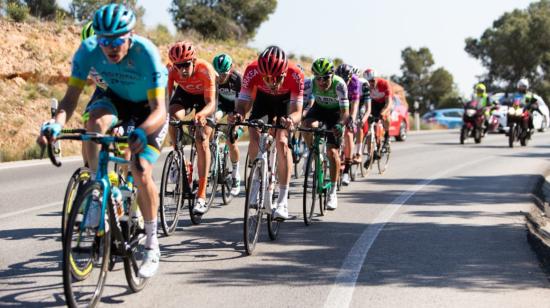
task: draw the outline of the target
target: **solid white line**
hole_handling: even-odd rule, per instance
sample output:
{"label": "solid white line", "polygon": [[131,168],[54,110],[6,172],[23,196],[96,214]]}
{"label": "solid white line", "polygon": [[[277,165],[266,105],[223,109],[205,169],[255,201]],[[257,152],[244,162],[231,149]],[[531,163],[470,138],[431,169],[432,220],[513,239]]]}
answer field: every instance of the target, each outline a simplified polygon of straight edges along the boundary
{"label": "solid white line", "polygon": [[63,202],[57,201],[59,202],[55,202],[43,205],[33,207],[18,211],[0,215],[0,219],[9,218],[15,216],[16,216],[30,212],[39,210],[47,208],[56,206],[61,207],[62,203]]}
{"label": "solid white line", "polygon": [[418,183],[412,188],[404,192],[390,203],[368,226],[355,243],[345,259],[336,278],[333,286],[325,302],[324,308],[349,307],[352,299],[355,286],[368,252],[379,234],[385,225],[400,208],[404,204],[419,191],[432,182],[456,170],[490,159],[492,157],[487,157],[463,164],[446,170]]}

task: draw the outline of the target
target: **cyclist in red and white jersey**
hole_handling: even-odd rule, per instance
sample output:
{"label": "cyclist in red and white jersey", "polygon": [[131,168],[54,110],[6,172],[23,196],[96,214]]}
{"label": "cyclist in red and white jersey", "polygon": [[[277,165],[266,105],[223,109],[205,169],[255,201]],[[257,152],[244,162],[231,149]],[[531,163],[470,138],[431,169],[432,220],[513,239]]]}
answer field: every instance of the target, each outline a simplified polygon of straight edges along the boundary
{"label": "cyclist in red and white jersey", "polygon": [[383,119],[384,130],[385,130],[384,142],[386,145],[389,141],[390,112],[393,105],[393,93],[390,82],[385,79],[377,77],[377,72],[373,69],[370,68],[365,70],[364,77],[368,81],[370,86],[371,106],[371,114],[375,117],[379,117]]}
{"label": "cyclist in red and white jersey", "polygon": [[[280,48],[276,46],[269,46],[259,55],[258,59],[248,65],[243,76],[241,90],[236,108],[236,115],[229,118],[230,122],[240,119],[251,109],[250,119],[267,118],[268,123],[275,122],[289,129],[301,121],[303,100],[304,76],[300,68],[288,60],[286,53]],[[279,193],[277,203],[273,213],[274,219],[288,219],[287,203],[292,161],[292,156],[288,144],[289,130],[277,130],[275,135],[277,151],[277,174],[279,182]],[[259,136],[258,130],[250,129],[250,145],[248,151],[249,157],[253,158],[257,156]]]}

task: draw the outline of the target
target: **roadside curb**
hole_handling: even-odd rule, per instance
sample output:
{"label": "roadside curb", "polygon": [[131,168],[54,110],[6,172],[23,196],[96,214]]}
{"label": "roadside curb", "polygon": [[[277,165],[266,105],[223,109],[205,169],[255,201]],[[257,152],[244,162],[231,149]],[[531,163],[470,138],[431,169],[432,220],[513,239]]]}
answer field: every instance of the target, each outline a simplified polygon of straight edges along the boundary
{"label": "roadside curb", "polygon": [[[529,244],[536,254],[540,262],[541,266],[550,278],[550,175],[545,177],[541,177],[535,187],[533,194],[533,200],[535,205],[531,211],[526,214],[527,238]],[[550,174],[550,170],[549,170],[543,174]]]}

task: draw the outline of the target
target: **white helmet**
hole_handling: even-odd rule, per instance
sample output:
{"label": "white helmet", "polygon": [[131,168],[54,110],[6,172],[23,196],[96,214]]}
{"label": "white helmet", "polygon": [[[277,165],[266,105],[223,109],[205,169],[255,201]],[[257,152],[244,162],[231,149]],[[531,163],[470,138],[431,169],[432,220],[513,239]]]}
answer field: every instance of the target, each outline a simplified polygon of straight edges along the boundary
{"label": "white helmet", "polygon": [[374,69],[368,68],[364,71],[363,76],[364,78],[370,81],[370,80],[374,80],[377,76],[377,72]]}
{"label": "white helmet", "polygon": [[530,88],[529,87],[529,81],[525,78],[521,78],[517,83],[517,88],[524,87],[526,89]]}

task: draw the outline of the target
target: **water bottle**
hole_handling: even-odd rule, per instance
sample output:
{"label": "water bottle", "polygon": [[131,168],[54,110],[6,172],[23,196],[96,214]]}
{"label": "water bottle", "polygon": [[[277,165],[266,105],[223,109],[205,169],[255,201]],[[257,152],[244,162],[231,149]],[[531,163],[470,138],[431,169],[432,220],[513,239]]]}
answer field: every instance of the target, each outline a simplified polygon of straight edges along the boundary
{"label": "water bottle", "polygon": [[124,214],[124,207],[122,194],[121,190],[117,187],[112,187],[111,192],[111,198],[113,206],[114,206],[116,217],[120,220]]}

